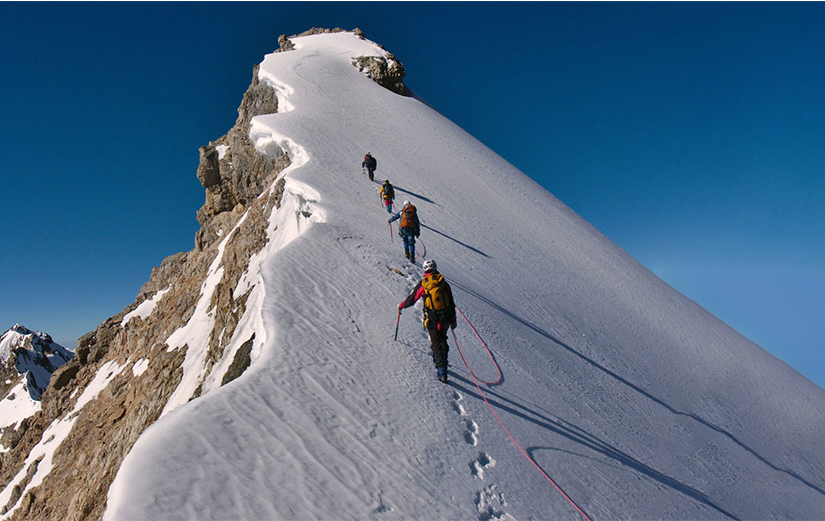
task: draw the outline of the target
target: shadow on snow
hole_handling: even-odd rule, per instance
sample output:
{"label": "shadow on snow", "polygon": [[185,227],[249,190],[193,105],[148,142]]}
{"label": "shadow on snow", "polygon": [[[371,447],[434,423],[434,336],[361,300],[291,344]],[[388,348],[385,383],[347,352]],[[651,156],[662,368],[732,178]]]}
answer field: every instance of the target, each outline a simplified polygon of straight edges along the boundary
{"label": "shadow on snow", "polygon": [[486,258],[490,258],[490,256],[485,253],[454,238],[448,235],[425,224],[421,223],[420,222],[420,226],[440,235],[468,249],[473,252],[478,254]]}
{"label": "shadow on snow", "polygon": [[[706,505],[732,519],[738,520],[739,518],[715,504],[702,492],[671,477],[659,471],[577,427],[560,419],[552,419],[513,401],[492,390],[486,390],[485,394],[490,405],[536,425],[586,447],[653,479],[658,482],[697,501]],[[469,395],[483,402],[483,397],[478,394],[474,383],[464,377],[452,372],[452,385]],[[532,447],[525,449],[535,463],[539,465],[534,455],[537,450],[550,449],[543,447]],[[456,380],[466,383],[467,387],[457,384]]]}
{"label": "shadow on snow", "polygon": [[426,197],[416,193],[406,190],[395,185],[393,185],[394,190],[408,194],[416,198],[437,206],[440,206],[430,199]]}
{"label": "shadow on snow", "polygon": [[[549,340],[609,376],[674,414],[690,418],[707,428],[725,437],[772,469],[790,476],[820,494],[825,495],[825,490],[807,480],[792,470],[780,468],[766,459],[726,430],[695,414],[679,411],[639,386],[584,355],[538,326],[518,316],[484,296],[451,279],[450,284],[475,297],[510,318]],[[540,422],[498,402],[499,407],[596,450],[683,493],[708,505],[729,517],[736,519],[736,517],[710,502],[704,494],[667,476],[588,434],[580,429],[561,426],[558,422],[551,420]],[[490,394],[510,403],[534,415],[541,417],[538,413],[517,404],[490,390]],[[466,391],[479,399],[483,399],[470,391]],[[472,385],[468,380],[457,377]]]}

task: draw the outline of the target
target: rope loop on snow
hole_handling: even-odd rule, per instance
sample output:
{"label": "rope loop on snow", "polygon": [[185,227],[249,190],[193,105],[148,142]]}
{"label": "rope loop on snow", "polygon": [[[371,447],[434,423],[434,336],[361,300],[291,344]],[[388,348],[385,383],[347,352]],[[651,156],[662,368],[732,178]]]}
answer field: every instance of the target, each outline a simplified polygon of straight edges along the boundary
{"label": "rope loop on snow", "polygon": [[[487,386],[492,384],[480,381],[473,373],[456,337],[453,330],[453,337],[462,359],[477,389],[493,415],[512,442],[519,450],[526,459],[530,461],[539,471],[553,486],[575,509],[586,521],[593,521],[561,488],[535,461],[515,439],[501,420],[488,400],[479,383],[485,383]],[[467,321],[471,328],[475,331],[475,329],[460,310],[456,308]],[[499,379],[496,383],[501,380],[501,373],[499,368]],[[498,369],[498,364],[493,360]],[[482,343],[487,347],[482,340]],[[490,355],[492,359],[492,353]],[[480,334],[479,339],[481,340]]]}

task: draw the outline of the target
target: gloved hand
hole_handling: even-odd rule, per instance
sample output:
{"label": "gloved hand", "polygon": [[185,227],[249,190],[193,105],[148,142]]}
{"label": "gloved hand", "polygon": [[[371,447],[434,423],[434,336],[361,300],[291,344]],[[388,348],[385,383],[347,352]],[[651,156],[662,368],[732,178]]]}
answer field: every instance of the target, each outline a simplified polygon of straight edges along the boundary
{"label": "gloved hand", "polygon": [[416,238],[420,237],[420,231],[421,230],[417,229],[415,231],[415,236]]}
{"label": "gloved hand", "polygon": [[393,219],[389,219],[388,222],[388,224],[391,224],[392,220]]}
{"label": "gloved hand", "polygon": [[403,302],[399,304],[398,307],[399,312],[401,312],[403,309],[403,305],[404,303]]}

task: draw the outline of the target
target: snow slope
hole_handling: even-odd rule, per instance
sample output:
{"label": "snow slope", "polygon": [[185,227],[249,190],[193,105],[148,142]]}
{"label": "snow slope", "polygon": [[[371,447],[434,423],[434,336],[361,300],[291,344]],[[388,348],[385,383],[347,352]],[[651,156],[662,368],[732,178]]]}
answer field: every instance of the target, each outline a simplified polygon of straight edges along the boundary
{"label": "snow slope", "polygon": [[[372,82],[350,64],[353,56],[385,54],[378,46],[345,33],[295,38],[296,50],[266,56],[259,76],[278,89],[283,112],[254,119],[252,137],[262,151],[277,142],[293,156],[284,204],[272,214],[271,241],[247,279],[263,285],[244,319],[257,332],[253,366],[240,378],[172,411],[145,432],[126,459],[110,491],[106,519],[584,519],[535,466],[542,468],[591,519],[816,519],[825,513],[825,392],[663,283],[537,184],[417,98],[398,96]],[[397,306],[420,276],[420,267],[405,262],[398,236],[392,240],[377,190],[360,172],[360,161],[368,150],[379,160],[376,178],[392,180],[399,200],[408,199],[418,206],[427,254],[451,282],[458,305],[491,348],[504,376],[498,385],[476,387],[451,338],[451,385],[436,381],[418,311],[403,312],[397,342],[393,342]],[[466,322],[461,319],[456,335],[475,374],[484,381],[496,378],[495,367]],[[279,229],[291,224],[288,241],[278,239]],[[517,449],[492,412],[524,450]]]}

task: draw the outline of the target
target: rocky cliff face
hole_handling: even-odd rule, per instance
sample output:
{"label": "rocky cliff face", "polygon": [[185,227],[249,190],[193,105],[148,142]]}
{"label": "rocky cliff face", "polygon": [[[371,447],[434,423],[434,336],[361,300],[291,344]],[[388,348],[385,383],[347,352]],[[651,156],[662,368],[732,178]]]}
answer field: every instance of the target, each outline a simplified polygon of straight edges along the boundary
{"label": "rocky cliff face", "polygon": [[[123,459],[143,431],[167,411],[241,375],[251,363],[255,332],[238,324],[248,323],[247,302],[256,285],[249,280],[250,259],[267,244],[269,216],[280,207],[284,191],[283,171],[291,163],[288,155],[275,147],[259,153],[249,138],[253,116],[277,112],[278,102],[275,90],[259,80],[256,66],[251,83],[242,100],[237,121],[227,134],[201,148],[197,177],[206,190],[206,201],[196,214],[201,227],[196,236],[194,250],[170,256],[155,268],[133,303],[79,340],[75,356],[55,371],[48,386],[43,385],[40,410],[2,435],[6,451],[0,454],[0,514],[12,519],[98,520],[104,513],[108,489]],[[361,66],[377,81],[398,85],[404,73],[399,61],[390,75],[368,59]],[[291,49],[292,41],[282,35],[280,52]],[[190,336],[179,334],[188,329],[204,335],[197,342]],[[384,70],[394,66],[384,63]]]}
{"label": "rocky cliff face", "polygon": [[[256,113],[276,112],[276,98],[258,83],[256,74],[240,108],[237,122],[227,135],[201,148],[201,160],[197,173],[206,190],[206,202],[196,215],[201,225],[194,250],[171,256],[153,270],[149,281],[142,287],[134,303],[79,340],[75,357],[57,371],[42,396],[42,409],[26,423],[18,426],[6,453],[0,456],[0,486],[13,489],[0,495],[0,514],[14,509],[12,519],[28,519],[36,512],[39,519],[99,519],[104,511],[107,492],[121,462],[140,434],[160,416],[180,382],[188,345],[169,351],[165,341],[191,319],[202,296],[202,286],[219,254],[223,275],[208,303],[216,319],[208,339],[206,378],[215,362],[224,356],[244,309],[248,294],[232,294],[250,259],[266,242],[266,219],[281,198],[275,179],[290,160],[284,155],[272,158],[259,155],[248,139],[249,121]],[[49,442],[44,433],[56,423],[71,421],[71,430],[64,439]],[[104,382],[106,386],[87,403],[79,403],[87,391],[93,393]],[[275,183],[269,197],[260,199],[256,197]],[[43,463],[51,455],[51,469],[43,469]],[[42,479],[42,485],[32,488],[28,484]],[[235,369],[236,375],[242,373],[244,366]],[[48,446],[61,442],[56,450]]]}

